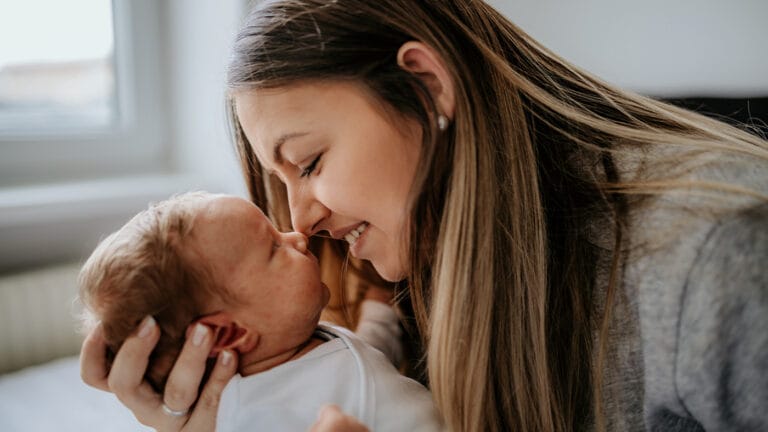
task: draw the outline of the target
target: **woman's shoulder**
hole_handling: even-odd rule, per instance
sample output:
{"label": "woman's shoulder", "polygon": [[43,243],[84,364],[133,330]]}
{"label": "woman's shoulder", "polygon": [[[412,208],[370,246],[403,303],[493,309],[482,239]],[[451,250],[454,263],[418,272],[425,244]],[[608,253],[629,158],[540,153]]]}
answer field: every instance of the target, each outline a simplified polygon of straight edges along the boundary
{"label": "woman's shoulder", "polygon": [[692,220],[682,223],[684,235],[671,236],[665,247],[650,251],[629,265],[630,280],[636,296],[641,330],[646,404],[650,411],[668,412],[683,417],[692,416],[708,430],[722,430],[728,423],[726,416],[729,411],[760,419],[761,424],[768,424],[768,420],[745,405],[734,405],[734,401],[722,396],[730,394],[749,395],[768,402],[768,391],[757,388],[764,385],[768,390],[768,380],[761,377],[768,360],[768,274],[765,267],[768,262],[768,202],[755,203],[722,211],[716,218],[690,216]]}
{"label": "woman's shoulder", "polygon": [[699,249],[686,280],[687,285],[695,285],[699,287],[693,294],[704,291],[723,291],[723,295],[748,294],[750,290],[755,290],[754,294],[764,294],[768,286],[768,271],[764,268],[768,261],[768,202],[758,204],[743,208],[723,216],[713,223]]}
{"label": "woman's shoulder", "polygon": [[[679,399],[707,430],[723,430],[727,425],[742,424],[761,425],[754,430],[764,430],[768,425],[768,415],[763,408],[768,400],[768,378],[764,372],[768,361],[768,271],[764,268],[768,262],[768,202],[744,209],[718,221],[707,234],[687,277],[680,306],[675,359],[675,382]],[[762,401],[756,404],[748,401]]]}
{"label": "woman's shoulder", "polygon": [[693,251],[698,250],[701,243],[712,228],[730,219],[737,218],[739,214],[768,201],[768,160],[741,154],[725,154],[712,152],[703,154],[684,163],[690,166],[682,168],[670,179],[661,178],[650,182],[655,194],[639,200],[641,204],[633,208],[630,214],[630,239],[633,248],[648,251],[668,249],[676,250],[675,244],[689,245]]}
{"label": "woman's shoulder", "polygon": [[757,256],[762,256],[765,263],[768,231],[768,164],[758,175],[746,175],[730,174],[731,179],[740,178],[740,182],[721,183],[717,182],[705,184],[703,189],[689,189],[662,194],[649,205],[636,213],[630,223],[629,248],[625,275],[627,283],[638,288],[640,300],[648,309],[657,309],[660,303],[667,304],[699,291],[698,285],[710,280],[718,280],[722,270],[752,263]]}

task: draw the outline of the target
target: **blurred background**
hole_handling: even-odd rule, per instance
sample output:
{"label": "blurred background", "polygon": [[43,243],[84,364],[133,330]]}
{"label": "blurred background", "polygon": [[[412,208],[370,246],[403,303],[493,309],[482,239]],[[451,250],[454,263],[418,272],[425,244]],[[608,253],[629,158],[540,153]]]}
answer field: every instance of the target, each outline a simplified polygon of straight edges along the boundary
{"label": "blurred background", "polygon": [[245,0],[0,0],[0,373],[77,352],[81,337],[75,332],[75,280],[80,264],[103,236],[116,229],[152,201],[163,199],[174,193],[200,189],[246,195],[228,133],[224,105],[224,70],[230,45],[247,4]]}
{"label": "blurred background", "polygon": [[[74,330],[75,278],[80,264],[100,240],[149,203],[179,192],[197,189],[246,195],[227,130],[223,93],[224,70],[231,41],[248,3],[244,0],[0,0],[0,373],[78,352],[80,338]],[[553,51],[610,82],[652,96],[669,99],[692,108],[745,121],[765,121],[768,90],[768,58],[766,54],[768,3],[764,0],[648,0],[641,2],[606,0],[490,0],[492,4]]]}

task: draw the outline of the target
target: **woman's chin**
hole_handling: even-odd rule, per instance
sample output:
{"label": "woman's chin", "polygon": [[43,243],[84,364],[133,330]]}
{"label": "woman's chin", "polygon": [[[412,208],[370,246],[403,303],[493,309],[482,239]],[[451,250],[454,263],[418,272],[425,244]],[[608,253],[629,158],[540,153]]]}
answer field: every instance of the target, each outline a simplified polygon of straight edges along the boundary
{"label": "woman's chin", "polygon": [[399,265],[395,265],[392,263],[383,263],[379,264],[372,261],[372,265],[379,275],[383,279],[389,282],[398,282],[406,278],[406,274],[403,266]]}

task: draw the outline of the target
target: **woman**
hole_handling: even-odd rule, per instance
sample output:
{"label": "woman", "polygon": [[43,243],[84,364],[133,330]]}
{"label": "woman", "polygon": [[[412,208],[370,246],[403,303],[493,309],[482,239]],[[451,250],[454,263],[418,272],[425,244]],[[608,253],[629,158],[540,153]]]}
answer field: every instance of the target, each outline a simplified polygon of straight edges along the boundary
{"label": "woman", "polygon": [[[250,15],[235,45],[228,76],[238,148],[252,197],[283,228],[318,235],[369,262],[386,281],[404,281],[423,343],[429,386],[450,430],[756,430],[767,428],[768,366],[768,279],[760,267],[768,255],[768,145],[762,139],[716,121],[606,85],[543,48],[489,6],[479,1],[265,1]],[[107,375],[97,332],[83,346],[83,379],[90,384],[113,391],[145,423],[164,430],[197,429],[212,425],[219,393],[233,369],[217,368],[190,415],[185,412],[195,401],[206,345],[185,347],[163,396],[149,391],[140,376],[158,331],[150,328],[128,342]],[[317,428],[347,430],[342,423],[355,421],[337,414],[322,419]],[[323,248],[325,262],[334,258],[337,248]],[[179,417],[164,415],[162,406],[182,411]]]}

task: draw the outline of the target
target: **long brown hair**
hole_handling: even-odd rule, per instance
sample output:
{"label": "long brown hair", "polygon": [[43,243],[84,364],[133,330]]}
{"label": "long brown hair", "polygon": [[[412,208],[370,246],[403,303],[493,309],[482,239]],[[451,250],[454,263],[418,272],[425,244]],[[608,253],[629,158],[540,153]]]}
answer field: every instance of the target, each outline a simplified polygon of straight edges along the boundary
{"label": "long brown hair", "polygon": [[[631,209],[641,205],[646,195],[674,186],[672,174],[654,183],[641,176],[623,177],[628,170],[615,156],[626,150],[643,155],[664,144],[700,149],[699,144],[767,157],[764,142],[746,133],[673,106],[612,88],[552,54],[482,1],[344,0],[266,0],[250,13],[235,43],[228,74],[230,96],[240,91],[279,87],[309,81],[353,80],[360,83],[388,107],[419,122],[424,132],[419,167],[412,191],[408,293],[424,344],[430,387],[450,429],[466,431],[505,430],[546,431],[579,429],[594,418],[601,428],[601,373],[607,328],[623,261],[622,249]],[[427,44],[441,56],[455,86],[455,119],[444,134],[436,129],[434,103],[420,79],[397,66],[396,55],[402,44],[413,39]],[[286,230],[290,225],[285,191],[279,181],[264,174],[234,115],[234,101],[230,101],[236,144],[252,199]],[[595,314],[592,308],[596,257],[601,251],[587,238],[586,225],[598,214],[608,214],[612,233],[611,266],[604,311]],[[676,165],[671,162],[638,172],[660,172]],[[593,350],[592,333],[597,329],[599,345]]]}

